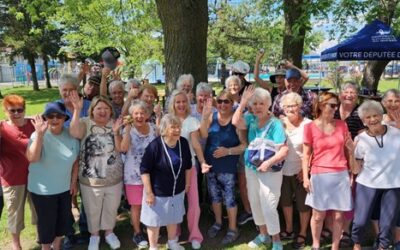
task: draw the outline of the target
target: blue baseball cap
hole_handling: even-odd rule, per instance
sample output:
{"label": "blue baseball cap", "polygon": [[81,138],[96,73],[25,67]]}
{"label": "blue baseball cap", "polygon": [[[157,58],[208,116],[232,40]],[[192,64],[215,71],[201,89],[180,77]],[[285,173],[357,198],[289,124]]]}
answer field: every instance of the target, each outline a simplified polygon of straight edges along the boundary
{"label": "blue baseball cap", "polygon": [[301,78],[301,74],[299,70],[294,68],[292,68],[286,71],[286,79],[288,80],[292,78],[300,79]]}
{"label": "blue baseball cap", "polygon": [[45,106],[45,110],[43,114],[44,117],[48,116],[49,114],[56,113],[64,115],[66,117],[65,120],[67,120],[70,118],[68,114],[66,113],[66,109],[64,104],[60,102],[50,102]]}

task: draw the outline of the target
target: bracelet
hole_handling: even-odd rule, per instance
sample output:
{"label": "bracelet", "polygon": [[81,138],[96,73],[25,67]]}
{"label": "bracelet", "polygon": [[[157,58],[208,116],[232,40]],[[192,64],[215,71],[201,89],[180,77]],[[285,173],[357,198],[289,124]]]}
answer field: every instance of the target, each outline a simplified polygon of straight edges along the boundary
{"label": "bracelet", "polygon": [[228,155],[232,155],[231,148],[228,148]]}

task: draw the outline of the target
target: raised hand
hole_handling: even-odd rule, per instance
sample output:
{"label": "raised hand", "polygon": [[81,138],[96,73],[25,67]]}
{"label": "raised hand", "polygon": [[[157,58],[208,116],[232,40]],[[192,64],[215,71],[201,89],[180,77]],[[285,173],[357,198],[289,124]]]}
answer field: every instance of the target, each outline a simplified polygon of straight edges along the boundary
{"label": "raised hand", "polygon": [[156,117],[161,117],[162,113],[162,109],[160,104],[158,102],[154,107],[153,111],[156,115]]}
{"label": "raised hand", "polygon": [[75,90],[73,91],[72,91],[68,98],[69,98],[73,106],[74,110],[81,111],[83,107],[83,98],[79,96],[78,92]]}
{"label": "raised hand", "polygon": [[103,66],[102,73],[102,77],[103,77],[107,78],[110,74],[112,70],[109,68],[105,66],[104,68]]}
{"label": "raised hand", "polygon": [[114,121],[112,128],[113,132],[118,135],[123,124],[123,120],[120,116],[118,119]]}
{"label": "raised hand", "polygon": [[257,54],[256,57],[256,61],[260,62],[259,61],[261,60],[265,53],[265,50],[261,49],[260,49]]}
{"label": "raised hand", "polygon": [[47,121],[44,120],[41,115],[36,115],[32,121],[31,122],[34,127],[36,132],[38,136],[43,136],[46,131],[48,127],[48,125]]}
{"label": "raised hand", "polygon": [[211,97],[209,98],[207,98],[204,102],[203,106],[202,115],[203,119],[209,119],[210,115],[211,117],[212,112],[213,98]]}
{"label": "raised hand", "polygon": [[249,85],[251,86],[246,87],[242,95],[241,100],[241,104],[246,106],[249,100],[253,95],[256,88],[254,85]]}
{"label": "raised hand", "polygon": [[121,80],[121,75],[122,71],[118,68],[116,69],[113,71],[112,70],[112,74],[113,80]]}

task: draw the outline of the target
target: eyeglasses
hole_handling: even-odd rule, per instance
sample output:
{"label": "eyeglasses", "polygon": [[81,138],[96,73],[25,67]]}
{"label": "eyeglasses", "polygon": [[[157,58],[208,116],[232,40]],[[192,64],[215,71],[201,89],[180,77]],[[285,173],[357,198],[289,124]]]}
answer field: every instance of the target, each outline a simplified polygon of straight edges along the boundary
{"label": "eyeglasses", "polygon": [[298,104],[294,104],[290,105],[284,105],[283,107],[287,109],[291,108],[295,108],[298,107]]}
{"label": "eyeglasses", "polygon": [[64,119],[65,117],[65,115],[60,114],[56,113],[58,114],[50,114],[45,116],[46,119],[50,120],[55,118],[58,119]]}
{"label": "eyeglasses", "polygon": [[217,99],[217,103],[220,104],[224,103],[225,104],[229,104],[232,102],[230,100],[226,99]]}
{"label": "eyeglasses", "polygon": [[16,109],[8,109],[8,112],[11,113],[15,114],[22,113],[25,111],[24,108],[20,108]]}
{"label": "eyeglasses", "polygon": [[331,106],[330,107],[330,108],[335,109],[339,107],[339,104],[335,103],[326,103],[325,105]]}

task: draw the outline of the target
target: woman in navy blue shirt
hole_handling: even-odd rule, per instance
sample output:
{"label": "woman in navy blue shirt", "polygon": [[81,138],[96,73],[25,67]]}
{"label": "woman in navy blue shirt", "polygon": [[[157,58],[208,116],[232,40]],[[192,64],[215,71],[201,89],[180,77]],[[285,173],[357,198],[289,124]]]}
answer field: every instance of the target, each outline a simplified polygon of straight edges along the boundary
{"label": "woman in navy blue shirt", "polygon": [[140,169],[144,186],[144,193],[141,214],[141,222],[147,226],[147,231],[150,245],[150,249],[157,249],[157,243],[160,226],[167,226],[168,236],[168,249],[177,250],[185,249],[178,244],[176,237],[177,224],[181,223],[185,214],[184,201],[184,194],[189,190],[190,184],[190,170],[192,166],[190,149],[187,140],[180,136],[181,132],[181,122],[175,115],[167,114],[162,119],[160,125],[160,132],[161,136],[153,140],[146,149],[142,159]]}

